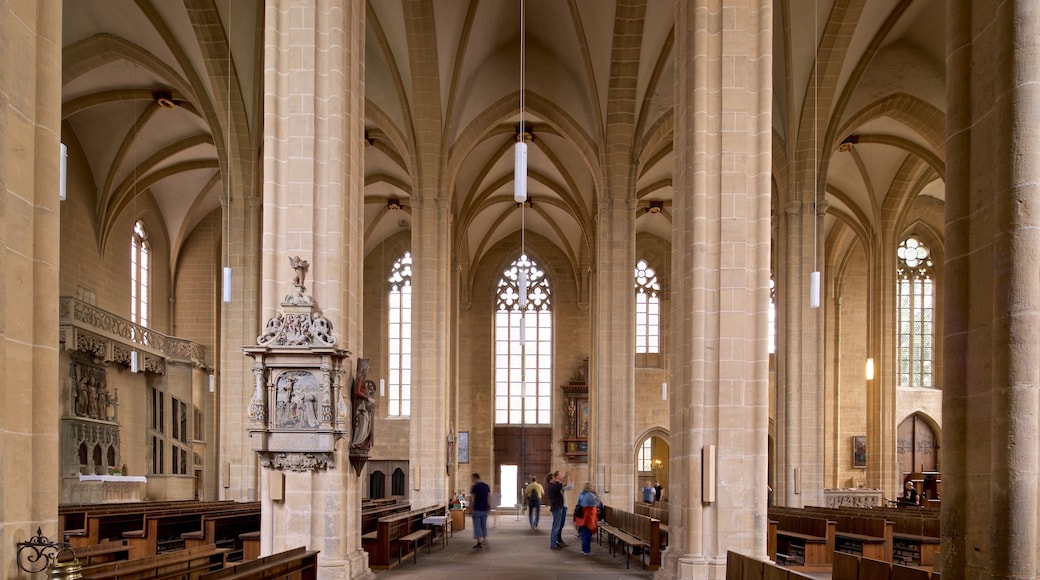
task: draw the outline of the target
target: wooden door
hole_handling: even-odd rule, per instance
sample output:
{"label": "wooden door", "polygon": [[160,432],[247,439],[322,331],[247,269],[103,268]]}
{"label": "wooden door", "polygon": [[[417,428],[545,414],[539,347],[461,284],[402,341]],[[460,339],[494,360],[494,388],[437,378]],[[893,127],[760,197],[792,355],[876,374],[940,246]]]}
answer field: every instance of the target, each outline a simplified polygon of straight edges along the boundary
{"label": "wooden door", "polygon": [[[522,489],[529,482],[530,476],[534,475],[543,486],[545,476],[551,468],[552,448],[552,430],[548,427],[499,426],[494,429],[494,447],[495,477],[501,472],[501,465],[517,465],[519,477],[518,488]],[[512,505],[516,500],[512,498],[502,498],[503,505]],[[501,482],[496,482],[495,491],[501,492]]]}

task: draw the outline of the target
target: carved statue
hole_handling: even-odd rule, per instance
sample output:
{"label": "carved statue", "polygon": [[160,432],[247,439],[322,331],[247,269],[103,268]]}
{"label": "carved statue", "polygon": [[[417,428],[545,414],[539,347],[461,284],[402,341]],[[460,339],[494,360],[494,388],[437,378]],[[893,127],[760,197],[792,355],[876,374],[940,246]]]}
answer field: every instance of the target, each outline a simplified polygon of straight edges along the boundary
{"label": "carved statue", "polygon": [[284,319],[282,314],[279,313],[267,321],[264,332],[256,341],[260,344],[264,344],[273,340],[277,336],[283,325]]}
{"label": "carved statue", "polygon": [[77,385],[76,398],[75,402],[76,406],[75,414],[78,416],[87,416],[88,402],[88,393],[87,384],[88,380],[84,373],[80,378]]}
{"label": "carved statue", "polygon": [[316,342],[322,345],[331,346],[335,343],[332,333],[332,327],[331,322],[323,316],[321,312],[314,312],[311,324],[311,332]]}
{"label": "carved statue", "polygon": [[375,383],[370,380],[364,380],[364,395],[357,398],[355,402],[355,411],[353,425],[353,432],[351,440],[351,447],[357,449],[370,449],[372,442],[372,428],[375,405]]}
{"label": "carved statue", "polygon": [[567,412],[568,412],[567,435],[569,437],[573,437],[575,433],[576,419],[576,404],[574,398],[568,398],[568,407]]}
{"label": "carved statue", "polygon": [[109,396],[106,385],[101,383],[98,390],[98,400],[97,404],[99,413],[99,419],[104,420],[108,420],[109,418],[108,414]]}
{"label": "carved statue", "polygon": [[291,268],[296,272],[292,281],[296,287],[300,288],[304,287],[306,274],[309,267],[309,262],[300,258],[297,256],[290,256],[289,261]]}
{"label": "carved statue", "polygon": [[98,407],[98,399],[97,386],[94,380],[90,379],[87,384],[87,416],[94,419],[99,418]]}

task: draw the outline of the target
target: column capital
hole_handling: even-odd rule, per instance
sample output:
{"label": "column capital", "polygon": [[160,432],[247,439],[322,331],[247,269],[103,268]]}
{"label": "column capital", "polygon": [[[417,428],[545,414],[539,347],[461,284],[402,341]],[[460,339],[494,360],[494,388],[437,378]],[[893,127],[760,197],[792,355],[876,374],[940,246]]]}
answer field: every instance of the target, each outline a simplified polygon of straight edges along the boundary
{"label": "column capital", "polygon": [[802,209],[802,202],[795,200],[793,201],[789,201],[784,207],[784,213],[789,216],[793,216],[801,213]]}

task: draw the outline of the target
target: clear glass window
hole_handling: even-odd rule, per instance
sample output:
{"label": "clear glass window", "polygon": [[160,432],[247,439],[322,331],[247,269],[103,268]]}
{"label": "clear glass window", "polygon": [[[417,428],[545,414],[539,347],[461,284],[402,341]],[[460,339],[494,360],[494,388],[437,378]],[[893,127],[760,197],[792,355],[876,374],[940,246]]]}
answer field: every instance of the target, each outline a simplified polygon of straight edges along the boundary
{"label": "clear glass window", "polygon": [[[552,333],[551,288],[544,271],[524,254],[506,269],[497,286],[497,311],[495,315],[495,424],[539,424],[546,425],[551,423]],[[521,306],[521,271],[526,277],[526,305]]]}
{"label": "clear glass window", "polygon": [[637,263],[635,270],[636,311],[636,354],[651,354],[660,352],[660,303],[658,295],[660,287],[655,270],[649,266],[645,260],[641,259]]}
{"label": "clear glass window", "polygon": [[897,251],[898,258],[897,277],[897,311],[898,387],[933,387],[934,293],[934,268],[929,250],[918,238],[910,237],[901,243]]}
{"label": "clear glass window", "polygon": [[410,416],[411,326],[411,290],[412,258],[410,252],[406,251],[393,264],[389,278],[388,317],[388,373],[387,386],[388,416]]}

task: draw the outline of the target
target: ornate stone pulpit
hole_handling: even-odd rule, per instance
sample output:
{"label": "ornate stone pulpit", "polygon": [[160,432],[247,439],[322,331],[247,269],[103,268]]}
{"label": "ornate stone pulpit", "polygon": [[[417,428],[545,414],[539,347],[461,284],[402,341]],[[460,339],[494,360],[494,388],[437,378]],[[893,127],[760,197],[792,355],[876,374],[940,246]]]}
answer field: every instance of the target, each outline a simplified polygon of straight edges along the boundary
{"label": "ornate stone pulpit", "polygon": [[350,448],[351,461],[358,473],[367,458],[371,440],[374,391],[366,388],[363,372],[367,367],[367,359],[358,362],[360,386],[343,389],[342,375],[350,372],[348,363],[351,352],[336,347],[332,324],[323,314],[304,286],[308,263],[293,256],[289,261],[296,273],[293,281],[296,290],[285,297],[278,312],[268,320],[255,346],[243,347],[244,352],[254,360],[255,389],[249,405],[248,418],[253,450],[257,452],[262,465],[267,468],[294,471],[324,470],[335,466],[336,442],[342,437],[349,437],[354,427]]}

